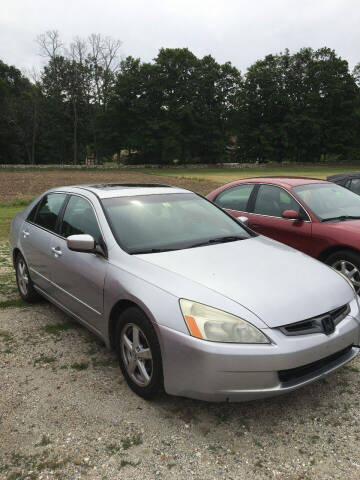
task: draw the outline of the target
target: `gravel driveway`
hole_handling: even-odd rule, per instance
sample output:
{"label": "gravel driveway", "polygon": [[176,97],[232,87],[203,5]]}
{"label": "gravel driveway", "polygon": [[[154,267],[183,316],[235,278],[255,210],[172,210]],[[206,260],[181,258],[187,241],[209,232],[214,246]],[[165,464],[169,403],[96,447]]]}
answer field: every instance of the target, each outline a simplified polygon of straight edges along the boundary
{"label": "gravel driveway", "polygon": [[0,479],[8,479],[166,479],[341,479],[358,479],[360,475],[360,448],[359,397],[360,363],[358,359],[325,379],[294,393],[278,398],[239,404],[211,404],[163,395],[155,401],[147,402],[134,395],[123,380],[114,353],[108,351],[96,337],[74,322],[59,310],[44,301],[28,307],[18,305],[7,249],[4,245],[0,249],[0,415]]}

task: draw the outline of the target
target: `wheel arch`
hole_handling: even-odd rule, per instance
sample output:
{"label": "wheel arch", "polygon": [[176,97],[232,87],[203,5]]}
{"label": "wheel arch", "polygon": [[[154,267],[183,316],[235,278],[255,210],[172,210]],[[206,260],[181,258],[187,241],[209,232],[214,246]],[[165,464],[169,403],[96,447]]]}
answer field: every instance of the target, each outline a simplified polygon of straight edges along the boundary
{"label": "wheel arch", "polygon": [[17,255],[21,254],[22,256],[22,254],[19,248],[17,247],[16,246],[13,250],[12,254],[12,258],[13,264],[15,267],[15,263]]}
{"label": "wheel arch", "polygon": [[140,304],[135,301],[127,299],[121,299],[115,303],[111,310],[109,317],[108,328],[108,334],[109,344],[112,349],[116,348],[115,347],[115,342],[116,326],[119,315],[127,309],[131,307],[135,307],[142,311],[151,323],[153,325],[155,325],[148,313]]}
{"label": "wheel arch", "polygon": [[324,262],[330,255],[339,251],[348,251],[353,253],[360,254],[360,251],[355,248],[350,247],[347,245],[337,245],[328,248],[323,251],[319,254],[317,258],[321,261]]}

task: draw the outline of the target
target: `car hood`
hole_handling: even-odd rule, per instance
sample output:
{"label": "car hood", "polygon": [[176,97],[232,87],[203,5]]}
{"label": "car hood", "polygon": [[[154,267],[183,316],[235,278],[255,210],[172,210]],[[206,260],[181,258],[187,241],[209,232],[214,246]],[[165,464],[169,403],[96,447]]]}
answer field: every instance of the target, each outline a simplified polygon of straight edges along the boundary
{"label": "car hood", "polygon": [[198,283],[236,302],[251,311],[270,327],[275,327],[299,321],[319,315],[350,302],[354,297],[353,290],[343,278],[329,267],[306,255],[283,244],[262,236],[244,240],[176,251],[141,255],[136,256],[145,261]]}

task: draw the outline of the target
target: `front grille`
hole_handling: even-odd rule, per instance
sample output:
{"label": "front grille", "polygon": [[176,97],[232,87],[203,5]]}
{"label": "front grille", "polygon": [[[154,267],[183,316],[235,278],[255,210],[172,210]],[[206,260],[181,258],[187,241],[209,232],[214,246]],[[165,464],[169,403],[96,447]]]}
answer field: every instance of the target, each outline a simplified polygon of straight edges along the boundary
{"label": "front grille", "polygon": [[311,363],[298,367],[292,369],[282,370],[278,372],[281,383],[285,386],[289,386],[303,380],[304,381],[313,377],[320,373],[329,369],[335,366],[350,357],[350,353],[352,349],[352,344],[344,349],[333,354],[327,357],[321,359],[315,362]]}
{"label": "front grille", "polygon": [[330,319],[334,326],[338,324],[349,314],[350,308],[348,304],[343,306],[326,313],[322,315],[291,324],[280,327],[279,328],[282,333],[288,336],[301,335],[316,333],[331,333],[324,330],[324,320]]}

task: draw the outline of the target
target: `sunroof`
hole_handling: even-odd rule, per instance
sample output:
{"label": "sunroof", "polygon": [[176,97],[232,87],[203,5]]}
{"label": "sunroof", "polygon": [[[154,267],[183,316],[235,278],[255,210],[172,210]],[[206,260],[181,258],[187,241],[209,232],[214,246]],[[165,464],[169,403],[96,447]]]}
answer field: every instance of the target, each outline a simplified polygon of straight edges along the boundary
{"label": "sunroof", "polygon": [[151,188],[166,187],[170,187],[167,185],[158,184],[132,183],[125,183],[121,184],[113,183],[102,183],[104,184],[99,184],[89,185],[89,187],[104,190],[110,190],[114,189],[119,190],[119,189],[138,188]]}

